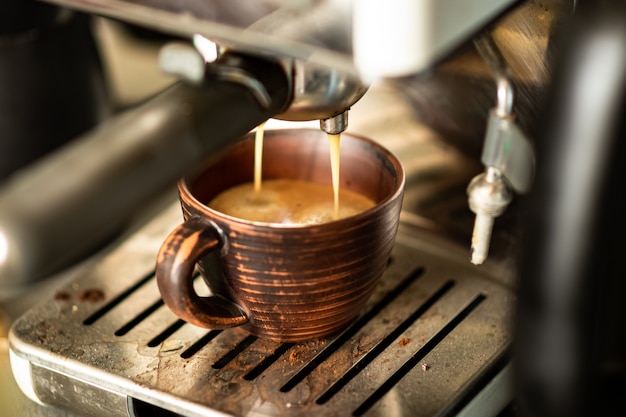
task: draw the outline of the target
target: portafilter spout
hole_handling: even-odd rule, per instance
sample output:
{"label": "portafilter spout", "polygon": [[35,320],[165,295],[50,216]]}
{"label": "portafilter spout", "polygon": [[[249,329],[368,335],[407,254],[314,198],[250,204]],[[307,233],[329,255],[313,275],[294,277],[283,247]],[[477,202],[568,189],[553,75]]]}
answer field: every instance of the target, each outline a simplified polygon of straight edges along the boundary
{"label": "portafilter spout", "polygon": [[[320,120],[320,128],[325,132],[331,134],[339,134],[347,129],[348,121],[348,109],[364,95],[368,87],[356,73],[321,65],[312,61],[288,56],[274,56],[275,59],[283,65],[290,78],[292,85],[292,98],[287,108],[273,118],[289,121],[301,121]],[[192,42],[171,42],[161,49],[159,57],[159,65],[164,72],[179,77],[192,84],[202,82],[206,72],[213,68],[205,64],[215,61],[226,49],[200,34],[192,36]],[[221,75],[232,80],[238,75],[232,72]]]}
{"label": "portafilter spout", "polygon": [[[121,228],[131,215],[198,165],[201,160],[235,142],[260,123],[286,110],[292,98],[291,80],[283,65],[275,61],[226,51],[213,65],[216,70],[207,72],[198,86],[179,82],[138,107],[123,113],[92,130],[30,168],[16,174],[0,186],[0,293],[21,287],[67,266],[95,248]],[[222,75],[229,72],[237,75],[231,79]]]}

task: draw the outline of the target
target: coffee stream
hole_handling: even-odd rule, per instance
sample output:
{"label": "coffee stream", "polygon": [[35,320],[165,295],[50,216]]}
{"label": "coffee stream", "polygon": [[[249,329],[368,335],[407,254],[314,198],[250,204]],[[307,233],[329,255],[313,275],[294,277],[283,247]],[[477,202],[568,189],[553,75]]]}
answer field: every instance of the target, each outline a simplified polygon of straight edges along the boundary
{"label": "coffee stream", "polygon": [[339,189],[340,185],[339,181],[340,177],[340,134],[328,134],[330,149],[331,168],[332,178],[332,182],[334,201],[334,219],[339,219]]}
{"label": "coffee stream", "polygon": [[[339,199],[340,177],[340,134],[327,134],[330,148],[330,158],[332,181],[334,204],[334,220],[339,219]],[[262,165],[263,145],[265,121],[257,127],[255,135],[254,170],[254,189],[257,194],[262,190]]]}
{"label": "coffee stream", "polygon": [[267,179],[262,182],[262,164],[264,123],[257,128],[255,139],[254,172],[254,181],[238,185],[224,191],[212,199],[208,205],[214,209],[228,215],[248,220],[272,223],[295,224],[320,224],[357,214],[372,207],[375,203],[366,197],[346,189],[341,191],[341,207],[339,201],[340,135],[329,135],[331,173],[332,177],[332,187],[301,180],[285,179]]}
{"label": "coffee stream", "polygon": [[264,133],[265,121],[259,125],[255,134],[255,141],[254,164],[254,189],[256,193],[260,193],[262,186],[262,165],[263,145]]}

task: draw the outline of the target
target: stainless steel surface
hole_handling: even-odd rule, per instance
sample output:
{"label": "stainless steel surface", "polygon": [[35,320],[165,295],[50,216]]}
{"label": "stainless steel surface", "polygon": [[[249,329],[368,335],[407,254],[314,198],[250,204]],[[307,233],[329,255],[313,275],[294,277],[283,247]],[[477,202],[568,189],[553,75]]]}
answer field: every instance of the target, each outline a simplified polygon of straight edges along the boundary
{"label": "stainless steel surface", "polygon": [[[279,114],[272,115],[276,118],[293,121],[326,120],[340,117],[366,93],[367,87],[355,76],[317,64],[280,57],[271,58],[281,64],[289,76],[291,95],[289,105]],[[212,43],[219,53],[223,48],[201,35],[195,34],[192,42],[186,43],[180,41],[172,42],[162,48],[159,61],[159,65],[164,72],[176,76],[193,85],[200,85],[207,75],[216,75],[221,81],[238,82],[246,86],[260,101],[270,102],[269,94],[263,94],[263,85],[259,83],[252,84],[253,78],[242,71],[236,71],[232,68],[216,65],[213,60],[208,60],[202,49]]]}
{"label": "stainless steel surface", "polygon": [[411,216],[405,216],[387,271],[360,319],[337,337],[296,344],[272,342],[252,337],[237,329],[209,332],[178,320],[162,303],[153,277],[154,255],[166,233],[181,220],[176,202],[82,277],[57,290],[54,296],[27,313],[14,324],[9,338],[12,351],[20,360],[30,361],[33,391],[42,402],[91,415],[125,415],[128,400],[137,406],[136,400],[189,416],[213,415],[213,411],[234,415],[348,415],[436,415],[450,408],[465,406],[464,394],[488,382],[481,379],[486,370],[504,366],[503,359],[511,340],[510,323],[514,297],[512,289],[498,279],[499,269],[476,269],[467,265],[465,249],[411,225]]}
{"label": "stainless steel surface", "polygon": [[357,76],[334,68],[328,68],[327,64],[320,64],[310,61],[283,59],[278,59],[293,75],[292,79],[293,85],[293,97],[289,107],[275,118],[294,121],[321,120],[334,117],[345,112],[367,92],[367,86]]}
{"label": "stainless steel surface", "polygon": [[[273,116],[279,119],[295,121],[322,120],[332,120],[346,113],[348,109],[364,95],[368,87],[354,75],[327,66],[288,57],[277,56],[271,58],[285,67],[286,73],[290,75],[291,97],[289,105],[283,112]],[[199,85],[207,75],[215,72],[224,81],[252,80],[244,73],[224,70],[229,69],[213,64],[225,48],[200,34],[194,34],[191,42],[185,43],[179,40],[168,44],[163,47],[160,54],[159,65],[164,72],[181,78],[190,84]],[[250,85],[249,90],[259,98],[262,85]]]}

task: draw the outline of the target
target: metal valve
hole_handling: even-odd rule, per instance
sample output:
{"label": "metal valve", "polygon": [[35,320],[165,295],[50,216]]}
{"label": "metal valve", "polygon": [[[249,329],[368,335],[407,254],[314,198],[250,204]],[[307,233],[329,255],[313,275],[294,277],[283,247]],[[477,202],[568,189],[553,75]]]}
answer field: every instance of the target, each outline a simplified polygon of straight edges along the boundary
{"label": "metal valve", "polygon": [[534,175],[535,160],[533,146],[515,123],[515,118],[512,111],[514,94],[512,81],[505,61],[490,35],[486,33],[477,39],[475,43],[479,51],[491,68],[496,80],[497,88],[497,104],[489,115],[481,161],[486,167],[484,172],[476,176],[470,183],[467,189],[470,209],[476,214],[471,247],[471,263],[479,265],[486,260],[489,249],[494,219],[502,214],[512,200],[513,192],[523,193],[529,191]]}
{"label": "metal valve", "polygon": [[498,216],[502,214],[512,199],[513,195],[502,176],[501,172],[497,168],[489,167],[485,172],[473,178],[469,185],[467,190],[469,197],[469,207],[476,214],[471,246],[471,262],[474,264],[481,264],[486,260],[490,244],[491,236],[494,220]]}

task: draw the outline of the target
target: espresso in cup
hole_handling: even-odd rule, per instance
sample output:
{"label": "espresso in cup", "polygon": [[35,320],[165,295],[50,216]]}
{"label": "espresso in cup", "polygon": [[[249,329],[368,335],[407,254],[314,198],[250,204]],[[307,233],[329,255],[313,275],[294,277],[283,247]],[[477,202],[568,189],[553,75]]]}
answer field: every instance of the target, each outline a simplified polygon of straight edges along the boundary
{"label": "espresso in cup", "polygon": [[[184,221],[169,234],[159,251],[156,272],[158,286],[165,304],[183,320],[205,328],[216,329],[238,326],[257,336],[280,341],[294,342],[328,336],[342,330],[359,315],[385,270],[394,242],[401,208],[405,174],[398,159],[378,144],[366,138],[344,133],[341,139],[340,215],[335,218],[328,140],[324,132],[313,130],[277,130],[265,132],[263,155],[263,191],[272,198],[258,200],[252,185],[254,174],[254,134],[248,137],[192,175],[180,181],[178,185]],[[286,213],[284,208],[268,210],[278,200],[298,200],[297,193],[312,199],[305,203],[300,214]],[[197,266],[213,295],[201,298],[194,290],[193,277]],[[243,200],[248,213],[233,212],[238,200]],[[225,206],[219,206],[222,195],[227,195]]]}
{"label": "espresso in cup", "polygon": [[342,190],[340,203],[340,134],[328,134],[332,187],[300,180],[282,179],[263,181],[262,175],[265,123],[261,123],[255,132],[254,147],[254,181],[236,186],[221,193],[210,202],[208,206],[225,214],[252,221],[292,225],[319,224],[353,215],[372,207],[375,203],[370,199],[348,190]]}
{"label": "espresso in cup", "polygon": [[335,209],[334,192],[333,187],[300,180],[284,179],[264,180],[260,190],[255,190],[253,182],[241,184],[231,188],[219,194],[208,203],[209,207],[227,215],[251,221],[289,225],[305,225],[325,223],[354,215],[375,206],[374,201],[360,194],[347,190],[339,190],[340,202],[337,213]]}

